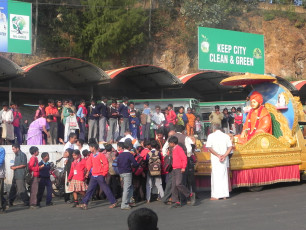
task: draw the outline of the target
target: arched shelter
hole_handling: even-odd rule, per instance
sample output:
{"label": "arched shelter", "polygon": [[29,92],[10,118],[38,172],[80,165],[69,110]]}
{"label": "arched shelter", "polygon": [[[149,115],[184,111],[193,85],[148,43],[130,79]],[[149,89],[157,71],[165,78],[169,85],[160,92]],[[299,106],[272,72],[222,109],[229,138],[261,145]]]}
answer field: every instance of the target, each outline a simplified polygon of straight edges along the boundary
{"label": "arched shelter", "polygon": [[202,101],[234,100],[238,100],[245,99],[246,94],[243,87],[239,86],[224,86],[220,85],[221,81],[229,76],[229,74],[224,72],[210,71],[201,72],[183,75],[178,77],[183,84],[184,84],[182,88],[176,92],[182,96],[180,97],[192,97],[200,99]]}
{"label": "arched shelter", "polygon": [[167,97],[170,88],[176,88],[182,85],[179,79],[171,73],[163,68],[151,65],[140,65],[136,66],[125,67],[118,69],[106,71],[106,72],[110,77],[112,79],[111,84],[103,87],[98,87],[98,93],[102,95],[107,95],[117,97],[127,96],[131,98],[154,98]]}
{"label": "arched shelter", "polygon": [[100,68],[86,61],[79,59],[68,57],[60,57],[51,59],[23,67],[24,77],[12,80],[11,86],[13,94],[23,95],[22,99],[25,99],[25,101],[33,103],[38,100],[37,96],[33,101],[33,94],[38,94],[40,98],[46,99],[51,97],[54,98],[56,97],[61,98],[66,97],[78,98],[82,97],[89,98],[93,93],[93,86],[99,83],[108,82],[110,81],[109,76]]}
{"label": "arched shelter", "polygon": [[1,82],[10,80],[16,78],[20,77],[23,75],[23,71],[21,67],[12,61],[2,56],[0,56],[0,80]]}

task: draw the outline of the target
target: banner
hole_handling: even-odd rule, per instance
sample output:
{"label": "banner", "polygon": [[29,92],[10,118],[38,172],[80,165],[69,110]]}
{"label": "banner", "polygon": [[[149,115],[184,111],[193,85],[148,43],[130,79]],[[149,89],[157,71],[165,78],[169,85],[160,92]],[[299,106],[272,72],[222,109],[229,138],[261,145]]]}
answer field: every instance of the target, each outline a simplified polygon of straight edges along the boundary
{"label": "banner", "polygon": [[27,3],[9,0],[1,0],[0,3],[0,52],[21,53],[28,54],[32,53],[32,3]]}
{"label": "banner", "polygon": [[245,73],[246,72],[258,74],[265,74],[264,43],[264,35],[245,33],[233,31],[217,29],[202,27],[198,27],[198,54],[199,58],[198,65],[199,69],[204,70],[209,70],[224,71]]}

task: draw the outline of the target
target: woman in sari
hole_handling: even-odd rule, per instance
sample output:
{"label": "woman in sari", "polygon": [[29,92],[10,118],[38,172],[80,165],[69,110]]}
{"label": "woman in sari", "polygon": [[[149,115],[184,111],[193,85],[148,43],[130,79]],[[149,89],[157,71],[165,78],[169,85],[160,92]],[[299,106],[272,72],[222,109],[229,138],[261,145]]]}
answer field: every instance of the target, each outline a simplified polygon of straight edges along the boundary
{"label": "woman in sari", "polygon": [[53,120],[53,116],[51,115],[46,118],[42,117],[41,117],[35,120],[30,124],[27,135],[27,144],[30,145],[42,145],[43,143],[43,132],[48,136],[46,137],[50,137],[50,135],[47,129],[49,127],[48,122],[50,122]]}

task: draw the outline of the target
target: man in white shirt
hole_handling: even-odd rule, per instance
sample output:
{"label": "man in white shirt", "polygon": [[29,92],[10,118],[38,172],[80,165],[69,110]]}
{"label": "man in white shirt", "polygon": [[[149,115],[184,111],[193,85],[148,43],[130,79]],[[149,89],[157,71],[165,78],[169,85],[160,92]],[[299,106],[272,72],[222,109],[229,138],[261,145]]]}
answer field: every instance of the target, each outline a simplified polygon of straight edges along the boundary
{"label": "man in white shirt", "polygon": [[123,139],[122,137],[119,142],[123,142],[127,139],[130,139],[132,141],[133,147],[136,149],[139,145],[140,147],[140,144],[138,140],[132,137],[131,132],[132,131],[129,130],[125,131]]}
{"label": "man in white shirt", "polygon": [[13,113],[11,109],[9,109],[8,104],[9,103],[3,103],[3,111],[1,116],[2,120],[2,138],[6,140],[7,143],[5,144],[8,144],[8,141],[13,141],[14,139],[14,128],[12,123],[14,119]]}
{"label": "man in white shirt", "polygon": [[154,131],[155,136],[156,135],[156,131],[159,129],[163,129],[164,128],[165,118],[164,114],[161,111],[160,105],[159,107],[158,104],[155,108],[155,112],[153,113],[152,118],[153,125],[152,127]]}
{"label": "man in white shirt", "polygon": [[229,155],[232,149],[232,143],[229,136],[221,131],[221,125],[217,124],[213,124],[213,132],[208,137],[207,141],[206,146],[211,153],[211,163],[212,167],[211,180],[211,200],[226,199],[229,195],[229,179],[228,175],[229,163],[229,159],[228,155]]}

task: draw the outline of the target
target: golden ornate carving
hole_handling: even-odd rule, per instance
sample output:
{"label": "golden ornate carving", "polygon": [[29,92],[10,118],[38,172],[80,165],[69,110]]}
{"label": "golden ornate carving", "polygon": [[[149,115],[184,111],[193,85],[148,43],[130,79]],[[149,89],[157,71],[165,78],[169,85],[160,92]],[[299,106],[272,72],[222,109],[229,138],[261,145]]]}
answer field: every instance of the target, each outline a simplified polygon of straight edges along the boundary
{"label": "golden ornate carving", "polygon": [[292,130],[289,128],[288,121],[284,115],[278,110],[277,110],[275,106],[269,103],[266,103],[265,106],[269,112],[273,114],[278,122],[280,123],[280,128],[283,134],[283,136],[278,139],[283,142],[289,142],[290,146],[294,146],[296,143],[296,138],[295,138],[292,136],[293,134]]}
{"label": "golden ornate carving", "polygon": [[253,138],[243,145],[236,145],[236,151],[233,153],[238,152],[242,152],[246,154],[249,152],[252,153],[257,152],[266,151],[268,150],[263,149],[261,143],[262,145],[262,140],[263,138],[267,140],[269,143],[269,151],[273,149],[286,149],[290,147],[289,143],[285,142],[282,142],[272,135],[267,133],[259,133],[261,134],[256,134]]}
{"label": "golden ornate carving", "polygon": [[303,106],[300,100],[300,97],[296,96],[294,98],[296,105],[298,117],[299,122],[300,121],[305,121],[305,115],[304,111]]}
{"label": "golden ornate carving", "polygon": [[253,169],[256,168],[264,168],[280,166],[302,164],[300,150],[299,152],[297,148],[295,151],[291,152],[268,152],[257,154],[258,153],[246,155],[238,154],[234,154],[230,161],[230,166],[231,170]]}

